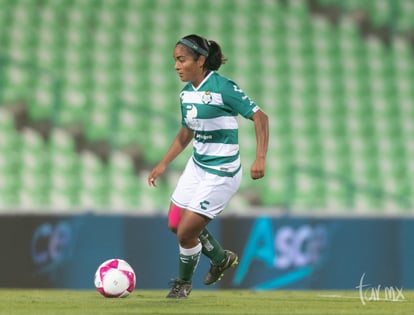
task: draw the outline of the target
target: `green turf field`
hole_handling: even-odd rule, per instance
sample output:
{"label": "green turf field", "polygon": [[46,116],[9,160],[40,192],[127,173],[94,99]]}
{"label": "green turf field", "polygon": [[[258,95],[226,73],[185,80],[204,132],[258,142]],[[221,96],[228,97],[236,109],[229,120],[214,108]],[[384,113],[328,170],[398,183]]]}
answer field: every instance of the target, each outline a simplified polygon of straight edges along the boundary
{"label": "green turf field", "polygon": [[381,300],[376,300],[376,295],[366,294],[365,305],[361,301],[358,290],[350,291],[275,291],[257,292],[242,290],[193,291],[190,297],[184,300],[170,300],[165,298],[167,290],[150,291],[146,290],[135,290],[129,297],[122,299],[110,299],[102,297],[95,291],[43,290],[10,290],[0,289],[0,314],[14,315],[23,314],[51,314],[56,315],[73,314],[92,315],[109,314],[209,314],[312,314],[316,315],[329,314],[373,314],[377,315],[386,314],[414,314],[414,291],[405,291],[398,297],[398,301],[384,300],[384,290],[380,295]]}

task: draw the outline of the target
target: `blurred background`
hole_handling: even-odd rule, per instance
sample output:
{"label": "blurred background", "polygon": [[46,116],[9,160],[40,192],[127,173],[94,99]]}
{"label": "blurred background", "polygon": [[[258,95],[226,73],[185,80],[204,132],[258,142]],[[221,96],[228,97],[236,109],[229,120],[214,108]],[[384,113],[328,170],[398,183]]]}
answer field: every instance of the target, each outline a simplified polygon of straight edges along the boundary
{"label": "blurred background", "polygon": [[224,0],[199,1],[195,0],[16,0],[0,0],[0,151],[0,208],[33,211],[60,211],[74,208],[100,211],[166,212],[169,195],[191,151],[178,158],[166,174],[157,190],[146,189],[145,175],[165,153],[180,125],[178,94],[182,86],[173,68],[172,50],[177,40],[186,34],[197,33],[218,41],[229,60],[220,73],[234,79],[270,117],[271,132],[267,178],[257,183],[249,179],[248,170],[255,156],[255,136],[251,122],[241,120],[240,135],[245,176],[240,192],[232,202],[229,211],[246,212],[253,205],[292,211],[331,213],[409,213],[412,206],[414,163],[414,65],[413,57],[414,2],[409,0],[340,1],[330,0]]}
{"label": "blurred background", "polygon": [[244,176],[241,188],[224,213],[230,215],[353,216],[402,218],[413,214],[414,176],[414,1],[408,0],[123,0],[0,0],[0,211],[3,222],[11,215],[58,215],[93,213],[100,215],[163,215],[167,212],[170,194],[191,152],[191,147],[176,159],[160,180],[158,189],[149,189],[145,176],[165,153],[180,126],[179,92],[183,86],[175,73],[172,51],[178,39],[194,32],[219,42],[228,61],[219,72],[232,79],[270,116],[270,138],[266,178],[253,182],[249,176],[249,168],[255,157],[255,137],[253,123],[240,118],[240,139]]}

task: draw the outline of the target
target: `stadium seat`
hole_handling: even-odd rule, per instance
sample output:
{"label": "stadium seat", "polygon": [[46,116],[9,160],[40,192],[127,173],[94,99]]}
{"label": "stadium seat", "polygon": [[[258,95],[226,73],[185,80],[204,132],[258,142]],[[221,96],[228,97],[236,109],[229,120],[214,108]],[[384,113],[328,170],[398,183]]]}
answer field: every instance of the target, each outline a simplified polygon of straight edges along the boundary
{"label": "stadium seat", "polygon": [[21,174],[20,207],[24,209],[41,209],[49,205],[50,176],[49,169],[49,160],[47,145],[45,141],[39,133],[32,129],[26,128],[22,133],[21,160],[22,158]]}
{"label": "stadium seat", "polygon": [[50,160],[51,184],[51,193],[50,191],[51,206],[65,209],[65,210],[78,207],[80,203],[79,198],[80,176],[79,172],[80,168],[80,162],[79,155],[76,153],[74,141],[68,133],[61,129],[54,129],[48,143]]}
{"label": "stadium seat", "polygon": [[80,158],[80,163],[81,167],[80,174],[80,203],[81,207],[89,209],[106,209],[109,205],[109,185],[108,172],[103,161],[97,156],[90,152],[86,151],[81,153]]}
{"label": "stadium seat", "polygon": [[5,109],[0,107],[0,149],[1,153],[0,158],[0,208],[15,207],[19,204],[20,178],[20,149],[21,143],[19,135],[15,128],[13,116]]}

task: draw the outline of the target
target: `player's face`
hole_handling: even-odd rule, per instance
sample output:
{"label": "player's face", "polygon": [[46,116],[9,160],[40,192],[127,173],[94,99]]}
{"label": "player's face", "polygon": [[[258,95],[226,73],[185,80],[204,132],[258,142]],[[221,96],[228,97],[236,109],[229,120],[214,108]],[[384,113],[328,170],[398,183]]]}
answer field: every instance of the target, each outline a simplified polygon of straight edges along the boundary
{"label": "player's face", "polygon": [[174,48],[173,55],[175,62],[175,68],[181,80],[185,82],[192,82],[196,86],[202,81],[204,77],[203,72],[203,66],[204,58],[200,57],[198,60],[194,60],[194,56],[188,51],[188,48],[183,45],[179,44]]}

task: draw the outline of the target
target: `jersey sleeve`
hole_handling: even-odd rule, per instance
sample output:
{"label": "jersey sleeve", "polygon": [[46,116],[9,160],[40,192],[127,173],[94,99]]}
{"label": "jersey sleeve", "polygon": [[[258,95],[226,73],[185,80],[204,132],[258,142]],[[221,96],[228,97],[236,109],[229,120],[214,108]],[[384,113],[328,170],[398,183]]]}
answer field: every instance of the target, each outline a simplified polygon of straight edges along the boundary
{"label": "jersey sleeve", "polygon": [[256,112],[260,109],[243,91],[235,82],[230,80],[224,85],[224,89],[222,92],[223,101],[226,105],[230,106],[233,110],[241,115],[246,118],[249,118]]}
{"label": "jersey sleeve", "polygon": [[181,107],[181,125],[188,128],[187,121],[186,123],[184,113],[183,109],[184,111],[182,104]]}
{"label": "jersey sleeve", "polygon": [[179,102],[180,101],[181,118],[181,125],[188,128],[187,122],[185,120],[185,116],[183,104],[182,97],[184,89],[180,92]]}

